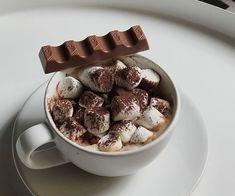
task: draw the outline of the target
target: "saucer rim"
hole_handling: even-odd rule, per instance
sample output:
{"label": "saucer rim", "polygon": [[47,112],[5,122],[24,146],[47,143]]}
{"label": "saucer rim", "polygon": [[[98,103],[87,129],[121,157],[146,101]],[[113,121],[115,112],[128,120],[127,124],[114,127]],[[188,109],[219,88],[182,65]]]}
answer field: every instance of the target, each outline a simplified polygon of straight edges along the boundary
{"label": "saucer rim", "polygon": [[[203,136],[204,144],[204,148],[203,155],[201,156],[203,161],[202,161],[200,169],[198,173],[198,176],[196,176],[194,181],[195,181],[191,187],[187,192],[187,195],[191,195],[194,191],[200,182],[204,174],[207,167],[208,157],[208,136],[207,132],[206,125],[202,116],[191,99],[184,93],[182,89],[178,88],[179,97],[181,97],[181,105],[182,103],[183,105],[182,100],[185,99],[190,103],[191,107],[193,107],[196,116],[200,117],[201,124]],[[24,179],[17,162],[20,160],[17,156],[15,148],[14,139],[15,134],[16,130],[16,125],[22,110],[33,95],[39,90],[46,86],[48,82],[48,80],[47,80],[36,88],[29,96],[24,103],[18,113],[13,126],[12,137],[12,154],[15,168],[16,168],[17,173],[24,185],[26,187],[30,194],[35,195],[35,194],[28,184]],[[181,115],[181,111],[180,109],[179,116]],[[177,125],[175,128],[177,129]]]}

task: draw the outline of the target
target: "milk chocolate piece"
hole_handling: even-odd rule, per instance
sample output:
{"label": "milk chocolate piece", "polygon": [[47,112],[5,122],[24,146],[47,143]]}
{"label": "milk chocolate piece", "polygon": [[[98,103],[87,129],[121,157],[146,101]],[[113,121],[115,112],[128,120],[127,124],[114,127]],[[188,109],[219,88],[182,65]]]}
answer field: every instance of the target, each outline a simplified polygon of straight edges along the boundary
{"label": "milk chocolate piece", "polygon": [[48,45],[41,48],[39,55],[45,73],[49,73],[58,71],[77,66],[84,66],[105,61],[121,56],[128,55],[149,49],[148,43],[143,31],[139,25],[137,25],[130,28],[129,30],[121,32],[116,30],[112,31],[105,35],[100,37],[94,35],[90,36],[83,40],[78,42],[72,40],[64,42],[61,46],[53,47]]}

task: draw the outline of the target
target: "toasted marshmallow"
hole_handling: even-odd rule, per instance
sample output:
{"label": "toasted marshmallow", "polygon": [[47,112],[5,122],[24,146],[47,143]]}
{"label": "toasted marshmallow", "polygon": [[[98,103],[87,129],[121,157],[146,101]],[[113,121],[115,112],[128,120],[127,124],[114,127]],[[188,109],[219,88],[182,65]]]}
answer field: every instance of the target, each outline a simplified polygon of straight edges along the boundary
{"label": "toasted marshmallow", "polygon": [[75,120],[75,118],[71,117],[69,117],[69,119],[68,117],[60,127],[59,129],[61,133],[63,133],[65,136],[73,141],[75,141],[87,131],[84,127]]}
{"label": "toasted marshmallow", "polygon": [[93,108],[88,108],[85,110],[84,117],[84,124],[88,131],[93,134],[97,135],[105,132],[109,129],[110,121],[110,115],[109,111],[105,108],[99,107],[95,107]]}
{"label": "toasted marshmallow", "polygon": [[155,108],[161,113],[165,116],[167,116],[170,112],[170,103],[167,101],[166,100],[155,97],[151,98],[150,102],[150,106],[154,107]]}
{"label": "toasted marshmallow", "polygon": [[133,89],[139,85],[142,79],[141,70],[139,67],[135,66],[130,66],[123,69],[116,74],[115,81],[116,85],[130,90]]}
{"label": "toasted marshmallow", "polygon": [[164,115],[159,112],[156,108],[150,106],[145,110],[144,111],[140,117],[136,122],[137,124],[142,126],[148,129],[152,129],[153,128],[159,124],[164,122],[164,120],[165,122]]}
{"label": "toasted marshmallow", "polygon": [[160,77],[159,74],[151,69],[143,69],[142,71],[141,69],[141,73],[142,79],[140,85],[140,87],[147,91],[151,93],[155,90],[156,90],[157,87],[160,81]]}
{"label": "toasted marshmallow", "polygon": [[101,97],[90,91],[85,91],[81,96],[79,100],[79,104],[80,106],[85,108],[92,107],[101,107],[103,105],[104,101],[105,100]]}
{"label": "toasted marshmallow", "polygon": [[78,97],[81,93],[83,89],[83,87],[81,83],[76,79],[70,76],[68,76],[59,81],[57,88],[57,91],[60,97],[63,98],[68,98],[73,99]]}
{"label": "toasted marshmallow", "polygon": [[134,96],[116,96],[112,99],[111,106],[112,116],[114,121],[125,120],[133,120],[140,116],[140,107],[138,99]]}
{"label": "toasted marshmallow", "polygon": [[122,142],[120,136],[117,136],[119,135],[109,133],[109,134],[106,135],[101,138],[98,143],[98,148],[100,151],[111,152],[117,151],[121,150],[122,146]]}
{"label": "toasted marshmallow", "polygon": [[123,143],[128,143],[130,140],[132,136],[136,129],[136,126],[130,121],[120,121],[116,123],[111,126],[109,133],[119,134],[118,135],[120,136]]}
{"label": "toasted marshmallow", "polygon": [[148,140],[153,136],[153,133],[145,128],[141,126],[139,126],[134,133],[131,138],[130,142],[136,144],[140,143],[144,143]]}
{"label": "toasted marshmallow", "polygon": [[52,114],[53,118],[56,123],[63,123],[66,118],[71,117],[72,117],[73,113],[73,108],[72,104],[69,100],[65,99],[59,99],[61,100],[56,100],[54,105],[52,109]]}

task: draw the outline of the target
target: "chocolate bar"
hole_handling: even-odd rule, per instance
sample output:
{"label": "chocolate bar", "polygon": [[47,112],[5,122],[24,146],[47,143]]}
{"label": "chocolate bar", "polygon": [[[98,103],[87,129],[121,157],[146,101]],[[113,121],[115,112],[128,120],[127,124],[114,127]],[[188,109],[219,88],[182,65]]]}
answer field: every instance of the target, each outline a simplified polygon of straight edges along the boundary
{"label": "chocolate bar", "polygon": [[72,40],[64,42],[62,45],[54,47],[49,45],[42,47],[39,53],[39,56],[45,73],[49,73],[63,70],[69,68],[77,66],[84,66],[102,62],[118,57],[132,54],[149,49],[148,43],[146,38],[140,26],[134,26],[127,30],[122,32],[116,30],[112,31],[107,34],[103,36],[99,37],[95,35],[89,36],[85,39],[81,41],[74,41]]}

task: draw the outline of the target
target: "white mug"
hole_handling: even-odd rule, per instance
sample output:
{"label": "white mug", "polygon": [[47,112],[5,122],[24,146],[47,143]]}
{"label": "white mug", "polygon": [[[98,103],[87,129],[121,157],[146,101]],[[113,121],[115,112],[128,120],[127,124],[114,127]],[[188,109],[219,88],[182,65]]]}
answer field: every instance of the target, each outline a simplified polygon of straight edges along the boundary
{"label": "white mug", "polygon": [[[21,161],[28,167],[34,169],[43,169],[52,167],[66,163],[71,162],[80,168],[90,173],[102,176],[122,176],[134,173],[148,164],[157,157],[158,154],[164,149],[170,138],[175,127],[179,113],[180,105],[179,95],[174,83],[165,71],[159,66],[150,60],[140,55],[132,55],[132,57],[124,60],[127,64],[131,58],[132,62],[142,68],[149,68],[158,72],[161,78],[160,88],[164,90],[164,96],[171,102],[173,114],[172,119],[169,125],[161,135],[156,139],[148,144],[145,145],[138,148],[127,151],[115,152],[106,152],[96,151],[84,147],[71,141],[62,134],[57,128],[53,120],[49,110],[48,101],[50,99],[55,95],[58,82],[65,77],[67,71],[56,72],[50,80],[46,89],[44,97],[44,108],[46,116],[46,121],[42,123],[29,128],[22,133],[18,138],[16,144],[17,153]],[[37,150],[40,147],[50,142],[54,142],[56,147],[51,147],[47,149]]]}

